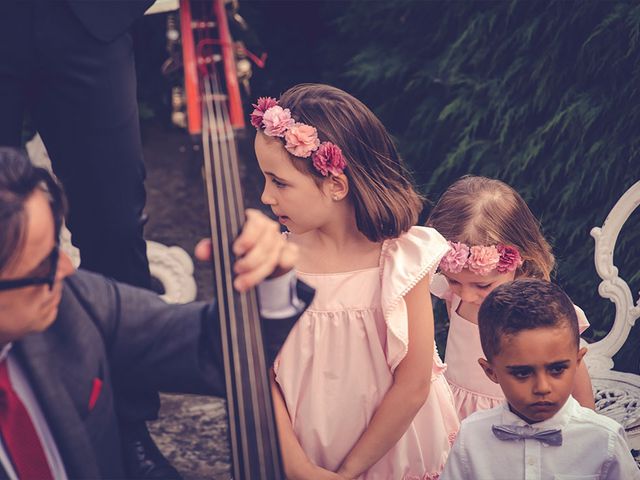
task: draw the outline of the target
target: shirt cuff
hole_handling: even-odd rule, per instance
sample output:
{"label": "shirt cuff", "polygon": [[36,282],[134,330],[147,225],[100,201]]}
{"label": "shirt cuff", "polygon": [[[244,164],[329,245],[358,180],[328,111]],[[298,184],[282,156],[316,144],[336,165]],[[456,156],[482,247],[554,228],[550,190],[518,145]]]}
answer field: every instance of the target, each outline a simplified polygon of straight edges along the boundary
{"label": "shirt cuff", "polygon": [[260,307],[260,313],[263,318],[272,319],[281,319],[293,317],[301,312],[304,308],[304,302],[298,298],[296,289],[297,283],[297,278],[294,271],[292,270],[287,273],[278,277],[266,280],[260,283],[257,288]]}

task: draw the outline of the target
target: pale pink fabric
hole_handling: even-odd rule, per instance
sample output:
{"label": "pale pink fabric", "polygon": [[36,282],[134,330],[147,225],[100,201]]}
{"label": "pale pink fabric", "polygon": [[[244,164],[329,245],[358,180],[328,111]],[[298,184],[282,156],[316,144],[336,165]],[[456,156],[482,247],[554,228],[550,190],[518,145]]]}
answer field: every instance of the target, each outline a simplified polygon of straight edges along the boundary
{"label": "pale pink fabric", "polygon": [[[450,306],[449,317],[450,322],[445,357],[447,368],[445,375],[452,391],[460,421],[476,411],[489,409],[503,403],[505,399],[500,386],[489,379],[477,362],[478,358],[485,358],[481,345],[478,325],[471,322],[460,316],[457,312],[461,299],[450,290],[445,278],[440,274],[435,274],[431,287],[432,293],[440,298],[447,300]],[[590,326],[582,309],[575,306],[581,333]]]}
{"label": "pale pink fabric", "polygon": [[[415,227],[401,237],[384,243],[379,267],[337,274],[307,274],[299,272],[301,278],[317,289],[314,301],[292,330],[275,363],[276,379],[282,390],[296,435],[307,455],[318,465],[335,471],[366,428],[380,402],[393,381],[392,371],[406,355],[408,342],[406,306],[403,297],[419,280],[431,274],[448,247],[442,237],[433,228]],[[429,397],[402,438],[387,454],[359,478],[368,480],[411,479],[435,479],[441,472],[459,425],[450,390],[443,374],[445,367],[435,352]]]}

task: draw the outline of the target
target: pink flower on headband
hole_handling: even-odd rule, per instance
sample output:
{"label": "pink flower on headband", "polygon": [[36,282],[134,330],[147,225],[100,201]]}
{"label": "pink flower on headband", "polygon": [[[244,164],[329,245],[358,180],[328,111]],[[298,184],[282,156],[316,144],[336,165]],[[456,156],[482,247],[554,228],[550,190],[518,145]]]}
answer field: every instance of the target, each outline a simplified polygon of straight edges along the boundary
{"label": "pink flower on headband", "polygon": [[461,272],[465,265],[469,256],[470,249],[465,243],[447,241],[450,249],[440,262],[440,268],[448,272],[455,273]]}
{"label": "pink flower on headband", "polygon": [[471,272],[480,275],[486,275],[496,268],[500,259],[500,255],[495,245],[490,246],[472,246],[470,249],[470,256],[468,260],[468,267]]}
{"label": "pink flower on headband", "polygon": [[284,137],[286,142],[285,149],[295,156],[303,158],[307,158],[319,147],[320,143],[318,137],[316,128],[302,123],[294,123],[286,132]]}
{"label": "pink flower on headband", "polygon": [[285,148],[292,155],[303,158],[311,158],[314,167],[324,176],[330,174],[335,176],[342,173],[347,164],[340,148],[331,142],[325,142],[321,143],[318,137],[317,129],[309,125],[297,122],[293,119],[289,109],[280,107],[277,100],[271,97],[260,97],[253,106],[254,110],[251,114],[251,124],[258,130],[262,129],[267,136],[284,138]]}
{"label": "pink flower on headband", "polygon": [[261,97],[257,99],[257,103],[252,105],[254,109],[250,116],[251,120],[251,124],[256,128],[261,128],[262,126],[263,115],[268,109],[277,105],[276,99],[269,97]]}
{"label": "pink flower on headband", "polygon": [[500,273],[512,272],[524,263],[517,248],[513,246],[501,244],[488,246],[469,246],[461,242],[455,242],[447,241],[450,249],[440,262],[439,267],[442,271],[453,273],[460,273],[465,267],[471,272],[478,275],[486,275],[495,270]]}
{"label": "pink flower on headband", "polygon": [[274,137],[283,137],[288,129],[293,126],[295,122],[291,117],[290,109],[284,109],[279,106],[273,106],[265,111],[262,118],[262,123],[264,126],[264,133],[269,136]]}
{"label": "pink flower on headband", "polygon": [[496,268],[498,272],[503,273],[514,271],[523,264],[523,261],[518,250],[514,247],[509,245],[498,244],[496,248],[500,256],[499,262]]}
{"label": "pink flower on headband", "polygon": [[323,176],[327,176],[329,173],[334,176],[342,174],[346,164],[341,149],[331,142],[322,142],[317,150],[312,157],[314,166]]}

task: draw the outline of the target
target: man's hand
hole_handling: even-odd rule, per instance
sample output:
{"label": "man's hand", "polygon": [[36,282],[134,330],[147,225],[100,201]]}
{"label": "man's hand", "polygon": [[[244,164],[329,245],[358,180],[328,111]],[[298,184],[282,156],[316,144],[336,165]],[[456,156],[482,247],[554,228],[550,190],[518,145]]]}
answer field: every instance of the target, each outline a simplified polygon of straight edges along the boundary
{"label": "man's hand", "polygon": [[[298,250],[296,245],[289,243],[280,231],[279,225],[256,209],[246,209],[246,221],[240,234],[233,243],[232,249],[237,259],[234,265],[234,271],[236,275],[234,286],[238,291],[243,292],[255,286],[269,276],[275,277],[290,271],[294,266],[298,258]],[[212,259],[212,245],[210,239],[203,239],[196,245],[195,254],[198,259],[206,261]]]}

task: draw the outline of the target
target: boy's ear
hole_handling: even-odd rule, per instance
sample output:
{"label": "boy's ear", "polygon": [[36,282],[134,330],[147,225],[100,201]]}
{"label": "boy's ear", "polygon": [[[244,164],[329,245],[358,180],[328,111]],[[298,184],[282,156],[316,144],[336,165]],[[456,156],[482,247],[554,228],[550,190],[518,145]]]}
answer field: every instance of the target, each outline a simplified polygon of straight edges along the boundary
{"label": "boy's ear", "polygon": [[345,174],[341,174],[336,176],[331,176],[328,181],[329,181],[329,196],[334,200],[340,200],[344,199],[347,195],[349,191],[349,183],[347,178]]}
{"label": "boy's ear", "polygon": [[479,364],[482,368],[488,378],[492,381],[497,384],[499,384],[495,371],[491,365],[487,360],[483,358],[479,358],[478,361]]}

